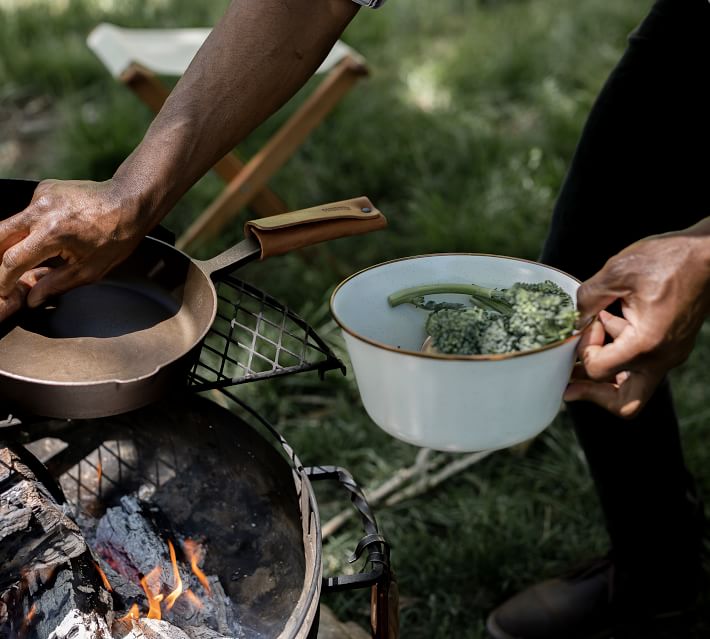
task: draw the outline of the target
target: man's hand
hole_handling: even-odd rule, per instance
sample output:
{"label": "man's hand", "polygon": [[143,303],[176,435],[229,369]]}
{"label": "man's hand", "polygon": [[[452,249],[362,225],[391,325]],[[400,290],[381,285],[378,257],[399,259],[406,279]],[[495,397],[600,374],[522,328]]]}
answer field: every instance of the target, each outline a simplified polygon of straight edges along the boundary
{"label": "man's hand", "polygon": [[40,279],[46,275],[49,269],[45,268],[37,268],[23,274],[10,291],[8,295],[0,296],[0,321],[1,321],[18,311],[23,305],[29,292],[37,283]]}
{"label": "man's hand", "polygon": [[[110,181],[101,183],[72,181],[62,182],[48,179],[38,185],[31,203],[26,209],[0,223],[0,296],[3,300],[3,306],[0,310],[0,320],[19,308],[26,294],[29,306],[38,306],[49,296],[62,293],[76,286],[96,280],[129,255],[148,230],[139,224],[137,210],[119,197],[117,185]],[[58,266],[40,271],[32,271],[51,258],[57,257],[64,261]],[[44,276],[39,280],[36,273],[40,273]]]}
{"label": "man's hand", "polygon": [[[631,245],[609,260],[599,272],[581,285],[578,294],[578,308],[583,319],[599,315],[584,334],[578,350],[581,362],[565,394],[567,401],[589,400],[622,417],[633,417],[642,408],[668,370],[684,362],[692,350],[698,332],[710,309],[710,217],[685,231],[648,237]],[[621,305],[622,317],[615,316],[603,310],[618,299]]]}

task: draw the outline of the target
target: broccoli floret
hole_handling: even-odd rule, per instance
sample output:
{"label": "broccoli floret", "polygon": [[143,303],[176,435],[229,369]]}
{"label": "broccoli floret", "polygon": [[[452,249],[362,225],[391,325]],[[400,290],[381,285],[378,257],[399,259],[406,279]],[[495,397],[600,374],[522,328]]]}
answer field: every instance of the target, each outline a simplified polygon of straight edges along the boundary
{"label": "broccoli floret", "polygon": [[480,338],[478,354],[500,354],[512,352],[518,350],[522,350],[517,342],[515,337],[509,330],[507,316],[499,314],[492,317],[485,326]]}
{"label": "broccoli floret", "polygon": [[443,308],[430,313],[427,319],[425,327],[428,335],[432,336],[432,345],[439,352],[449,354],[474,354],[480,352],[481,333],[489,320],[489,313],[478,307],[470,307],[466,308]]}
{"label": "broccoli floret", "polygon": [[[395,306],[404,303],[411,303],[430,312],[426,322],[426,331],[432,338],[432,346],[441,353],[463,355],[505,353],[536,348],[568,337],[574,332],[577,315],[572,298],[553,282],[546,281],[539,283],[517,283],[506,289],[490,289],[471,284],[440,284],[404,289],[388,297],[390,305]],[[444,293],[468,294],[473,305],[469,307],[457,303],[427,301],[424,296]]]}
{"label": "broccoli floret", "polygon": [[578,314],[572,300],[560,287],[549,281],[539,284],[517,283],[505,291],[506,297],[509,301],[513,310],[508,321],[508,328],[511,334],[517,337],[518,350],[529,350],[566,338],[573,332]]}

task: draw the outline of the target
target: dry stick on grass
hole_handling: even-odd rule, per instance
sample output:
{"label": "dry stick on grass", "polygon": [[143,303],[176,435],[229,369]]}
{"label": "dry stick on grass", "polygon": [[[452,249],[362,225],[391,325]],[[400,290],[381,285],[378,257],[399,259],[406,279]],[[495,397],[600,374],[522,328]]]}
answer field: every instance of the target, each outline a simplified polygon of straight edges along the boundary
{"label": "dry stick on grass", "polygon": [[[384,500],[385,506],[392,506],[404,500],[422,493],[440,484],[447,479],[489,455],[492,451],[476,452],[457,459],[442,467],[447,457],[443,454],[432,456],[432,449],[424,448],[418,452],[414,465],[398,470],[390,479],[371,491],[367,492],[368,503],[374,507]],[[355,509],[349,508],[341,512],[325,523],[322,529],[322,536],[324,540],[335,532],[351,517],[355,514]],[[418,478],[415,482],[404,488],[400,488],[414,478]],[[437,469],[441,469],[433,474]]]}
{"label": "dry stick on grass", "polygon": [[[429,472],[444,460],[438,457],[431,459],[432,449],[424,448],[418,452],[414,465],[399,470],[389,479],[379,486],[371,491],[366,491],[367,499],[370,506],[375,506],[395,490],[417,475]],[[322,536],[324,540],[335,532],[357,512],[352,508],[347,508],[339,513],[324,524],[322,528]]]}
{"label": "dry stick on grass", "polygon": [[[419,495],[428,490],[437,486],[456,474],[462,471],[493,453],[495,451],[481,451],[466,455],[455,460],[443,467],[440,471],[435,474],[424,476],[416,482],[392,495],[386,500],[385,505],[389,507],[397,504],[406,499]],[[478,487],[483,487],[480,483]]]}

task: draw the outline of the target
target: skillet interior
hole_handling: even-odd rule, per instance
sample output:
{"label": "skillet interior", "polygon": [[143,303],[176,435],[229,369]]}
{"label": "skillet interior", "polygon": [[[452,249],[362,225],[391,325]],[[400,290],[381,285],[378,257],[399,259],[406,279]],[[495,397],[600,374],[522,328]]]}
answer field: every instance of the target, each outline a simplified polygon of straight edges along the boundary
{"label": "skillet interior", "polygon": [[[190,350],[210,326],[215,305],[214,291],[210,280],[185,254],[158,240],[146,237],[130,257],[99,282],[75,289],[37,309],[26,309],[2,324],[0,331],[0,373],[12,377],[54,383],[94,383],[112,380],[127,381],[150,375],[158,368],[179,358]],[[31,198],[34,182],[3,180],[0,184],[0,215],[5,217],[24,208]]]}

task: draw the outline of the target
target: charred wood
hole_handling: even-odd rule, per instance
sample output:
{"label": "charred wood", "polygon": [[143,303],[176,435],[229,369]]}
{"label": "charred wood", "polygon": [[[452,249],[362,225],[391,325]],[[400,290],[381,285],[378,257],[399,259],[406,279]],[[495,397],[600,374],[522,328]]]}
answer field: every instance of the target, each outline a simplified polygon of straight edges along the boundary
{"label": "charred wood", "polygon": [[60,639],[66,638],[108,639],[113,616],[111,594],[103,585],[93,557],[78,527],[55,498],[58,492],[40,481],[27,459],[8,447],[0,449],[0,639]]}
{"label": "charred wood", "polygon": [[0,591],[20,581],[23,570],[30,566],[36,570],[46,569],[66,562],[82,554],[86,548],[80,529],[56,502],[46,486],[41,483],[27,465],[10,449],[3,447],[0,451],[0,567]]}

